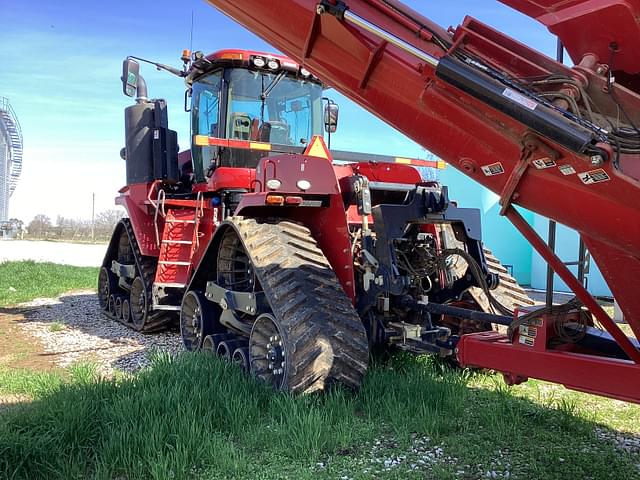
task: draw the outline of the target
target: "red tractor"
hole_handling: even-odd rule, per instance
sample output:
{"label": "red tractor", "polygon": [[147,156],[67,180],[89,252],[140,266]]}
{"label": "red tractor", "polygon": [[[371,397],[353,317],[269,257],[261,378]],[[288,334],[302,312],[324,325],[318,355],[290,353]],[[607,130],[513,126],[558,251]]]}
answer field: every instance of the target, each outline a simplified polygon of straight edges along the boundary
{"label": "red tractor", "polygon": [[[446,29],[397,0],[207,0],[213,5],[341,92],[498,195],[502,212],[574,293],[578,300],[556,307],[549,298],[545,308],[508,317],[508,332],[463,332],[454,347],[459,364],[502,371],[509,385],[536,378],[563,384],[567,387],[640,403],[640,145],[640,0],[499,0],[544,24],[558,39],[556,61],[474,18],[466,17],[458,26]],[[374,226],[369,237],[366,221],[362,222],[354,249],[361,274],[357,273],[356,308],[367,326],[372,314],[385,330],[403,328],[404,339],[411,337],[405,324],[420,324],[418,312],[430,312],[432,324],[423,319],[421,335],[441,326],[445,318],[468,318],[472,309],[458,304],[456,288],[441,288],[445,283],[425,274],[438,264],[441,273],[452,249],[427,228],[448,220],[467,254],[473,256],[477,229],[455,209],[443,209],[447,197],[441,189],[430,198],[429,186],[419,185],[401,207],[386,202],[373,207]],[[516,209],[523,207],[577,230],[621,308],[633,336],[623,331]],[[469,275],[481,283],[482,258],[467,259]],[[441,347],[448,334],[439,329],[442,335],[420,340]],[[428,197],[426,215],[421,216],[420,195]],[[428,302],[413,280],[418,278],[427,292]],[[373,278],[373,292],[360,287]],[[432,11],[437,2],[419,2]],[[565,49],[574,66],[563,63]],[[366,262],[371,253],[379,267]],[[465,257],[456,245],[454,258]],[[336,273],[342,266],[329,258]],[[436,262],[423,252],[436,252]]]}
{"label": "red tractor", "polygon": [[147,86],[133,57],[124,61],[123,82],[124,94],[138,98],[125,112],[126,146],[121,154],[126,161],[127,184],[115,201],[129,212],[115,229],[99,277],[99,304],[109,315],[143,333],[157,332],[179,321],[184,346],[189,350],[208,349],[238,363],[260,379],[290,392],[312,392],[336,383],[358,388],[365,373],[371,348],[393,346],[414,352],[453,356],[460,335],[491,330],[493,324],[508,324],[515,306],[532,303],[503,267],[482,248],[479,210],[459,208],[449,200],[447,188],[435,182],[424,182],[415,166],[439,167],[433,162],[327,150],[321,135],[330,135],[337,127],[338,106],[323,96],[323,84],[299,64],[283,56],[228,49],[208,56],[184,53],[184,70],[153,64],[186,79],[185,108],[190,100],[192,149],[179,154],[175,132],[168,129],[166,102],[147,99]]}

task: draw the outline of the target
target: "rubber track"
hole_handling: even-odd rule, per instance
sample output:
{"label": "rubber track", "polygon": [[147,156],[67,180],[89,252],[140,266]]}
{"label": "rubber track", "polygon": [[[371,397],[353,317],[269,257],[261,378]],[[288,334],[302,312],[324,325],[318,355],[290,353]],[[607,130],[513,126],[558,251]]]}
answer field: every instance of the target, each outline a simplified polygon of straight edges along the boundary
{"label": "rubber track", "polygon": [[272,223],[259,223],[254,219],[231,217],[226,221],[233,226],[253,264],[254,270],[272,309],[282,328],[288,350],[286,359],[288,372],[283,387],[293,393],[308,393],[325,389],[336,382],[351,388],[359,388],[366,372],[368,361],[368,341],[364,327],[350,300],[344,292],[330,264],[306,227],[287,221],[276,221]]}
{"label": "rubber track", "polygon": [[[489,271],[498,275],[500,280],[499,286],[494,290],[490,290],[495,299],[510,310],[514,310],[516,306],[530,306],[536,304],[529,297],[523,287],[518,284],[514,277],[509,274],[507,269],[503,266],[499,260],[487,247],[483,247],[485,257]],[[490,312],[488,300],[480,288],[472,288],[471,294],[485,311]]]}
{"label": "rubber track", "polygon": [[[152,299],[151,295],[153,282],[155,278],[155,272],[157,265],[157,258],[142,255],[129,218],[124,218],[119,221],[128,237],[138,274],[142,278],[147,298],[147,306],[152,305]],[[173,312],[159,311],[147,313],[147,319],[141,333],[155,333],[166,329],[175,319]],[[131,322],[127,323],[103,310],[103,312],[107,317],[117,321],[133,329]],[[108,255],[103,264],[104,267],[111,268],[111,261],[115,259],[114,255]],[[112,239],[112,241],[116,241],[116,253],[118,240]]]}

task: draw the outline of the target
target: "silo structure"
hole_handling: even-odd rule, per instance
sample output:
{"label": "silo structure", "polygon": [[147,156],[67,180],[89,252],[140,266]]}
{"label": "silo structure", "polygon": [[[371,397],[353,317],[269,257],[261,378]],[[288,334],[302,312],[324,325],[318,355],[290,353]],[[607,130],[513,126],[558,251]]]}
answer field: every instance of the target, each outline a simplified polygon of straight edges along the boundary
{"label": "silo structure", "polygon": [[4,222],[8,220],[9,214],[9,200],[16,187],[22,170],[23,140],[20,125],[8,99],[4,97],[0,97],[0,222]]}

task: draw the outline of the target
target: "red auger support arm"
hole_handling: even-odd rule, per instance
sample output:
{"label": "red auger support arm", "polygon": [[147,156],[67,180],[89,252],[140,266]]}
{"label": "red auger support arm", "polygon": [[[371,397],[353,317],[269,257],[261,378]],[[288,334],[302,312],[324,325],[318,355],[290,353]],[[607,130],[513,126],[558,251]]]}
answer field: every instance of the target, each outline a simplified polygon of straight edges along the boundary
{"label": "red auger support arm", "polygon": [[[640,0],[584,0],[536,2],[521,0],[502,0],[507,4],[541,21],[560,37],[577,65],[571,69],[468,16],[454,31],[448,32],[396,0],[208,0],[209,2],[301,64],[318,77],[501,197],[502,211],[550,262],[559,268],[559,260],[531,235],[531,228],[519,221],[513,205],[522,206],[578,230],[611,288],[636,336],[640,338],[640,113],[640,57],[636,51],[640,36]],[[606,315],[582,287],[575,292],[633,361],[624,370],[640,377],[638,350]],[[613,386],[602,393],[640,402],[640,393],[617,392]],[[615,376],[615,362],[609,367]]]}

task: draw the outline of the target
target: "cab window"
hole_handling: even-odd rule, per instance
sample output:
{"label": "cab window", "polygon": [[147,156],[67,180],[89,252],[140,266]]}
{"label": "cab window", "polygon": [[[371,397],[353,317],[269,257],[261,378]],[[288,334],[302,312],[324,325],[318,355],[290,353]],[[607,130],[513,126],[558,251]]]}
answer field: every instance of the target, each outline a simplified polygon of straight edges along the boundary
{"label": "cab window", "polygon": [[[209,137],[221,137],[223,132],[219,131],[220,102],[222,75],[221,71],[211,74],[199,80],[193,84],[192,117],[192,139],[197,135],[201,135]],[[193,167],[196,181],[204,181],[206,171],[215,160],[217,147],[199,146],[193,145],[192,149]]]}

